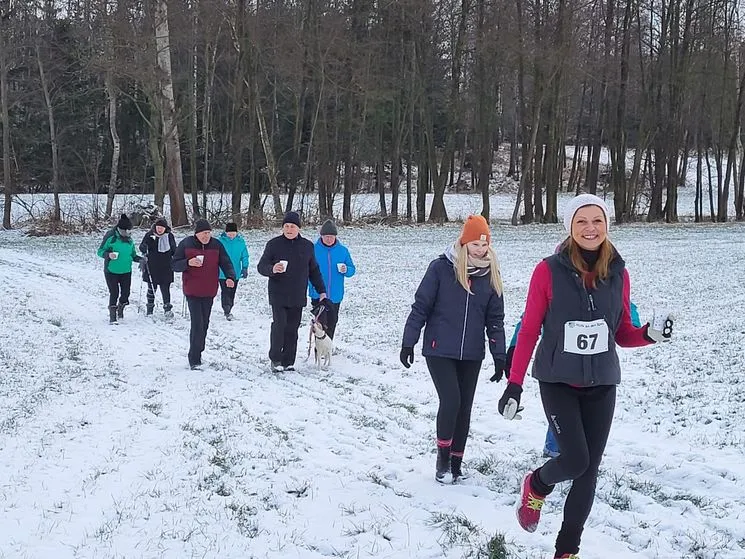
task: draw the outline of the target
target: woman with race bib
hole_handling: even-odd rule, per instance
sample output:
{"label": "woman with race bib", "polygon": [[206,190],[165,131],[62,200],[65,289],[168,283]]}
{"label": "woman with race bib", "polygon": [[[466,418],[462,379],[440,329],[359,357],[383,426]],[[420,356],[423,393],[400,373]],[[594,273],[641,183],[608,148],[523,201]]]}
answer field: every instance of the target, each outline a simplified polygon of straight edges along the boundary
{"label": "woman with race bib", "polygon": [[534,359],[533,375],[538,381],[544,411],[556,435],[561,454],[524,477],[517,513],[519,523],[528,533],[536,530],[544,501],[558,483],[572,481],[565,503],[563,522],[555,544],[555,559],[578,558],[580,538],[593,503],[598,472],[613,418],[617,386],[622,375],[615,346],[638,347],[671,339],[673,318],[665,313],[656,313],[653,323],[636,328],[632,323],[630,311],[630,284],[624,261],[608,238],[609,214],[605,203],[595,195],[583,194],[571,200],[565,211],[564,224],[569,235],[558,252],[538,264],[531,277],[522,327],[519,333],[506,389],[499,403],[499,413],[512,420],[518,410],[523,382],[531,356],[543,328],[543,335]]}

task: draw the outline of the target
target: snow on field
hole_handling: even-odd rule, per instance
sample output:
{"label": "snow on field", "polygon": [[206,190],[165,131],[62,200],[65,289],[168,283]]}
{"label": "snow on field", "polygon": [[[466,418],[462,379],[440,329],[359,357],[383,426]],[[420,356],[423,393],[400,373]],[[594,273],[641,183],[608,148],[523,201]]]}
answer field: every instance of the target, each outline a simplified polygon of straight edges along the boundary
{"label": "snow on field", "polygon": [[[271,375],[267,369],[269,313],[265,280],[254,271],[264,243],[275,231],[247,231],[252,273],[239,286],[235,322],[226,322],[215,305],[202,372],[187,370],[188,319],[179,313],[171,324],[137,314],[137,303],[145,299],[137,278],[123,325],[108,326],[102,262],[95,255],[99,236],[28,238],[17,232],[0,233],[0,315],[5,341],[0,347],[0,558],[136,557],[305,558],[550,557],[561,520],[562,490],[550,496],[541,525],[535,535],[520,531],[513,510],[519,481],[527,469],[540,465],[545,423],[535,381],[526,379],[524,420],[508,423],[495,412],[504,385],[490,383],[491,359],[484,361],[465,460],[473,478],[459,486],[440,486],[434,482],[436,395],[421,355],[407,371],[397,362],[401,333],[413,293],[427,265],[458,234],[457,226],[340,229],[359,266],[343,304],[335,360],[330,372],[320,372],[300,360],[299,372]],[[678,316],[673,344],[621,352],[624,374],[616,416],[582,548],[582,558],[742,558],[745,554],[745,438],[741,411],[745,401],[742,263],[745,226],[731,224],[715,226],[623,226],[610,231],[632,274],[632,297],[645,318],[657,307],[671,308]],[[506,288],[507,336],[520,315],[531,270],[563,236],[559,226],[494,227],[493,238],[502,263]],[[307,349],[307,319],[300,332],[300,355]],[[181,310],[182,295],[174,288],[175,309]],[[500,554],[498,533],[504,536],[507,555]]]}

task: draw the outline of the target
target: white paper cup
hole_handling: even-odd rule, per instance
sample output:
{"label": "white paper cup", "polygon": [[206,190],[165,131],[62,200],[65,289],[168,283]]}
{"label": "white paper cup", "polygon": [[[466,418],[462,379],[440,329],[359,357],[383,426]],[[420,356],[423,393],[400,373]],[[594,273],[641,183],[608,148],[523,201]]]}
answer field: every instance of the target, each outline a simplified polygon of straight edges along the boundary
{"label": "white paper cup", "polygon": [[118,257],[119,253],[114,251],[110,252],[110,259],[112,260],[116,260]]}
{"label": "white paper cup", "polygon": [[288,266],[288,261],[286,260],[280,260],[278,263],[283,265],[283,271],[286,271]]}
{"label": "white paper cup", "polygon": [[196,256],[196,257],[199,261],[201,263],[205,262],[204,261],[204,255],[200,255],[202,254]]}
{"label": "white paper cup", "polygon": [[337,269],[340,273],[344,273],[344,269],[345,265],[344,263],[337,263]]}

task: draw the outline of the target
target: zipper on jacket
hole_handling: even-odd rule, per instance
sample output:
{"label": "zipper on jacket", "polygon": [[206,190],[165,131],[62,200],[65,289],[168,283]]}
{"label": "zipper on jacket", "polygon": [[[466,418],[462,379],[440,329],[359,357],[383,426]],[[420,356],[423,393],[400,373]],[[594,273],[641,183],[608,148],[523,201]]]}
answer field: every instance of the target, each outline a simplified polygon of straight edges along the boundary
{"label": "zipper on jacket", "polygon": [[466,328],[467,324],[468,308],[470,293],[467,292],[466,297],[465,309],[464,314],[464,324],[462,334],[461,346],[460,351],[460,360],[463,360],[463,355],[465,339]]}
{"label": "zipper on jacket", "polygon": [[327,295],[330,299],[332,291],[331,289],[332,277],[332,267],[331,250],[327,247],[327,255],[328,271],[329,285],[325,287],[327,287]]}

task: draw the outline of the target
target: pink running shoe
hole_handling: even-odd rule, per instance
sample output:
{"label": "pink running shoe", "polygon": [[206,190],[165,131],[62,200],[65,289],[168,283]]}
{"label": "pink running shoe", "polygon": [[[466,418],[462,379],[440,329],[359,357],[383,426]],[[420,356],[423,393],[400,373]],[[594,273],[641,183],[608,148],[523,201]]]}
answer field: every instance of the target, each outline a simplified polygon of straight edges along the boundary
{"label": "pink running shoe", "polygon": [[524,478],[521,488],[521,494],[516,513],[519,524],[525,530],[532,533],[536,530],[540,520],[541,510],[545,500],[545,496],[537,494],[532,490],[530,482],[533,475],[531,471]]}

